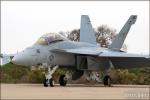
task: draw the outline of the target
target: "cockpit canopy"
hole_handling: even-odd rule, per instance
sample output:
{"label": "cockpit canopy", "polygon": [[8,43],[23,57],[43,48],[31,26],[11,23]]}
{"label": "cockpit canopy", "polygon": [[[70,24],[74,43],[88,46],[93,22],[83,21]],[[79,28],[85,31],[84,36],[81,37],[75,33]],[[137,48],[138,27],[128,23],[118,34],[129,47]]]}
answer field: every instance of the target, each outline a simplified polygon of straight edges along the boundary
{"label": "cockpit canopy", "polygon": [[55,42],[67,40],[65,37],[60,34],[56,33],[49,33],[45,34],[38,39],[36,43],[36,44],[43,45],[48,45]]}

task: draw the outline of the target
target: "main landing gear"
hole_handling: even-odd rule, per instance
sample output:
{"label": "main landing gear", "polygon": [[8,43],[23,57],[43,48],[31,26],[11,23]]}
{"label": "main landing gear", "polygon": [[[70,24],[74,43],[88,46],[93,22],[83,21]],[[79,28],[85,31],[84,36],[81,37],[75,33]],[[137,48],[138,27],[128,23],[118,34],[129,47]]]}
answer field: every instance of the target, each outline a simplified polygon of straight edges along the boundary
{"label": "main landing gear", "polygon": [[100,83],[103,81],[101,79],[99,73],[95,72],[85,71],[86,77],[87,82],[88,81],[92,80],[97,82]]}
{"label": "main landing gear", "polygon": [[108,86],[111,87],[111,79],[109,75],[106,75],[103,79],[104,86]]}
{"label": "main landing gear", "polygon": [[87,71],[85,72],[87,81],[93,80],[99,83],[102,83],[103,81],[104,86],[112,87],[111,86],[111,77],[107,74],[105,75],[103,79],[101,79],[99,74],[96,72],[89,72]]}
{"label": "main landing gear", "polygon": [[61,75],[59,79],[59,82],[60,86],[66,86],[67,83],[67,79],[65,75]]}

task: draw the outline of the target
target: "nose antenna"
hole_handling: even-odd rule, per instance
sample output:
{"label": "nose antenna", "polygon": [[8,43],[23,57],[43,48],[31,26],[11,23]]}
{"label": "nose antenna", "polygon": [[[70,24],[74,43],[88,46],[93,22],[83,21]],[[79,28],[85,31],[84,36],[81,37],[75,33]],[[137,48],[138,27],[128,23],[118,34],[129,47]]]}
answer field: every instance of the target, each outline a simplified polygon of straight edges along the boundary
{"label": "nose antenna", "polygon": [[14,56],[10,56],[10,60],[12,60]]}
{"label": "nose antenna", "polygon": [[12,60],[14,57],[15,56],[10,56],[10,62],[13,63]]}

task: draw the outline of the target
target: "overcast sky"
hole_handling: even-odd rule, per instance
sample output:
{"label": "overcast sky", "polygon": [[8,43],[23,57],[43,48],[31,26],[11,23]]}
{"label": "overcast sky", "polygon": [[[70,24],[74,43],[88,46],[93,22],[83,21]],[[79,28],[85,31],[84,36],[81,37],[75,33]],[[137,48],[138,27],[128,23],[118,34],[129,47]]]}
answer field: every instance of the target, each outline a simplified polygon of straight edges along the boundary
{"label": "overcast sky", "polygon": [[148,54],[149,52],[149,1],[69,1],[19,1],[1,1],[1,52],[4,53],[10,54],[11,53],[15,53],[24,49],[27,47],[32,45],[39,37],[45,33],[53,32],[68,31],[72,30],[73,29],[78,29],[80,26],[80,19],[81,15],[89,15],[92,24],[95,29],[98,26],[103,24],[107,24],[109,27],[114,28],[119,32],[129,17],[130,15],[135,14],[133,15],[138,15],[138,18],[136,22],[132,27],[125,41],[125,45],[126,43],[128,47],[128,52],[143,54]]}

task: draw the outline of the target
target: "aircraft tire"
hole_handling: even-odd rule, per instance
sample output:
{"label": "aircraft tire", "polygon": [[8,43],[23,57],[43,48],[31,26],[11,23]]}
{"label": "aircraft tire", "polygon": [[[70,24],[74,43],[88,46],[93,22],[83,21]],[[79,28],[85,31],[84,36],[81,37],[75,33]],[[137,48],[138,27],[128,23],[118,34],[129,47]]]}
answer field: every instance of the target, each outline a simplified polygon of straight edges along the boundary
{"label": "aircraft tire", "polygon": [[43,83],[44,87],[48,87],[48,83],[46,82],[49,80],[45,79],[44,79]]}
{"label": "aircraft tire", "polygon": [[104,84],[104,86],[109,86],[110,88],[111,84],[111,79],[109,75],[106,75],[103,80]]}
{"label": "aircraft tire", "polygon": [[67,82],[66,78],[65,80],[65,75],[61,75],[59,79],[59,82],[60,86],[66,86]]}
{"label": "aircraft tire", "polygon": [[51,78],[49,82],[50,82],[50,87],[54,87],[54,80]]}

